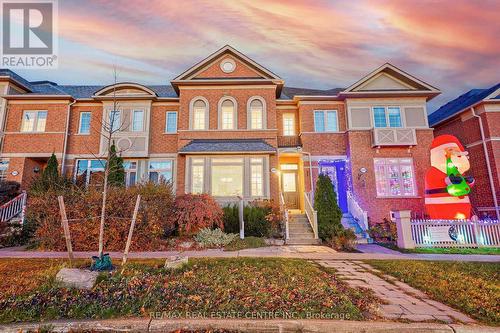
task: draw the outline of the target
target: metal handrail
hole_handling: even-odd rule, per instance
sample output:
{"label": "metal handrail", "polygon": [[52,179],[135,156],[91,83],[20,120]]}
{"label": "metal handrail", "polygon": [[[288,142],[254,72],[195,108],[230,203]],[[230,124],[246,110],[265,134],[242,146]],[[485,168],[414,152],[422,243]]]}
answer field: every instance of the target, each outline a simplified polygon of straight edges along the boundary
{"label": "metal handrail", "polygon": [[307,216],[312,229],[314,233],[315,239],[319,239],[318,229],[317,216],[317,212],[313,207],[310,200],[308,193],[304,192],[304,203],[306,216]]}

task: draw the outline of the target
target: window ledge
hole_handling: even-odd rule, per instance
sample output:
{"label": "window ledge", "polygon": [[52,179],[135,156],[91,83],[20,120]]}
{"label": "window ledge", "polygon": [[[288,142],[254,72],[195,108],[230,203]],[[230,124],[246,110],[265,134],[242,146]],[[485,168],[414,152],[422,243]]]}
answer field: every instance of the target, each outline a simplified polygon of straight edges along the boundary
{"label": "window ledge", "polygon": [[164,135],[176,135],[179,133],[175,132],[163,132]]}

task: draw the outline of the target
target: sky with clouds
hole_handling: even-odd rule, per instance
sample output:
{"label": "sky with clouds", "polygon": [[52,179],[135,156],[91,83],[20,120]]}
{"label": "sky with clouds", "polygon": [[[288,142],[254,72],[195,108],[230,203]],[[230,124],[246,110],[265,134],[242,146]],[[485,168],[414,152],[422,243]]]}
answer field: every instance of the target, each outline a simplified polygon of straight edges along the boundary
{"label": "sky with clouds", "polygon": [[227,43],[282,77],[288,86],[325,89],[348,86],[385,62],[389,62],[442,90],[443,94],[430,102],[430,111],[471,88],[490,86],[500,81],[500,19],[500,0],[417,1],[401,0],[352,1],[318,0],[183,0],[179,1],[131,0],[59,0],[59,68],[55,70],[26,70],[18,72],[30,80],[50,80],[62,84],[108,84],[113,82],[112,68],[116,65],[119,81],[133,81],[145,84],[165,84],[189,67]]}

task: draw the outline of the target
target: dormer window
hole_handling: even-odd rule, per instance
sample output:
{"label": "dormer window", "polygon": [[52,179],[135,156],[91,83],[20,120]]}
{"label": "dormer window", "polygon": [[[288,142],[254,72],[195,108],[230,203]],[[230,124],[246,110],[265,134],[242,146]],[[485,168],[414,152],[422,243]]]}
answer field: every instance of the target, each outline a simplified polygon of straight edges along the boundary
{"label": "dormer window", "polygon": [[191,104],[191,129],[196,130],[206,130],[208,127],[208,103],[205,99],[199,98],[195,98]]}
{"label": "dormer window", "polygon": [[265,103],[260,97],[255,97],[249,100],[249,104],[247,112],[248,112],[248,124],[249,124],[248,128],[253,130],[264,129],[265,127]]}
{"label": "dormer window", "polygon": [[219,103],[219,113],[218,111],[219,119],[219,129],[226,130],[232,130],[237,128],[236,101],[232,98],[223,98]]}

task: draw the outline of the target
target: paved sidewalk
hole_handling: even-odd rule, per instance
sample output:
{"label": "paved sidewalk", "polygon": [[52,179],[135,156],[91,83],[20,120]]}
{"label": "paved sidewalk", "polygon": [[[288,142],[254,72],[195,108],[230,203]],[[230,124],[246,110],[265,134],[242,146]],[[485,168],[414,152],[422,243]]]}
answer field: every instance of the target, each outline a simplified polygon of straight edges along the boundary
{"label": "paved sidewalk", "polygon": [[[406,254],[395,251],[388,253],[349,253],[337,252],[330,248],[323,246],[305,246],[296,245],[292,246],[274,246],[236,251],[225,251],[218,249],[213,249],[198,251],[166,251],[144,252],[131,252],[128,258],[140,258],[144,259],[153,258],[167,258],[171,256],[175,256],[182,255],[190,257],[211,257],[215,258],[234,257],[267,257],[296,258],[318,260],[392,260],[403,259],[426,260],[476,261],[481,262],[500,262],[500,255],[467,255],[445,254]],[[0,250],[0,258],[67,258],[67,252],[27,251],[22,248],[4,248]],[[89,258],[98,252],[74,252],[76,258]],[[110,252],[110,256],[114,258],[122,258],[122,252]]]}
{"label": "paved sidewalk", "polygon": [[[426,294],[398,280],[391,276],[385,275],[381,272],[360,261],[345,261],[331,260],[329,261],[319,261],[319,264],[325,267],[334,268],[337,272],[336,274],[348,284],[353,287],[362,287],[370,289],[374,291],[375,295],[387,303],[380,306],[380,315],[386,319],[397,320],[406,320],[415,322],[436,320],[448,323],[460,322],[470,324],[476,321],[448,306],[436,301],[430,300]],[[384,278],[380,277],[372,273],[381,274]]]}
{"label": "paved sidewalk", "polygon": [[43,324],[37,323],[0,325],[0,331],[7,333],[17,333],[21,331],[36,331],[42,326],[51,327],[53,331],[61,332],[80,331],[78,330],[105,332],[149,332],[153,333],[178,331],[182,329],[195,331],[204,329],[237,331],[246,333],[269,332],[291,333],[302,332],[329,333],[333,332],[340,333],[368,332],[373,333],[478,333],[491,333],[498,332],[497,328],[484,326],[430,323],[410,323],[388,322],[357,321],[321,320],[284,320],[274,319],[270,320],[244,319],[205,319],[201,318],[191,319],[150,320],[146,318],[138,318],[134,319],[86,320],[56,321],[44,322]]}

